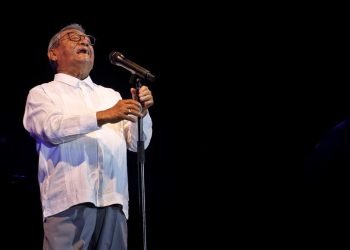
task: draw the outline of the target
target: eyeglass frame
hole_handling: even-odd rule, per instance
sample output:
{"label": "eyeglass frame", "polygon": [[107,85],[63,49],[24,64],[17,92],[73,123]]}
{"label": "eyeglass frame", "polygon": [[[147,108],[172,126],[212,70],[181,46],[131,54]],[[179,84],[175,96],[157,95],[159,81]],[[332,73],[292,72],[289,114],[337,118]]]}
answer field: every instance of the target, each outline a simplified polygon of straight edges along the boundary
{"label": "eyeglass frame", "polygon": [[[52,48],[56,47],[59,41],[65,39],[65,38],[69,39],[69,40],[74,42],[78,42],[82,40],[82,36],[85,40],[85,38],[88,38],[89,42],[88,43],[89,45],[94,46],[96,42],[96,38],[94,36],[85,34],[78,34],[77,32],[71,31],[66,33],[61,37],[60,37],[52,44],[51,48]],[[72,39],[70,34],[76,34],[74,35],[79,36],[79,40],[74,40]]]}

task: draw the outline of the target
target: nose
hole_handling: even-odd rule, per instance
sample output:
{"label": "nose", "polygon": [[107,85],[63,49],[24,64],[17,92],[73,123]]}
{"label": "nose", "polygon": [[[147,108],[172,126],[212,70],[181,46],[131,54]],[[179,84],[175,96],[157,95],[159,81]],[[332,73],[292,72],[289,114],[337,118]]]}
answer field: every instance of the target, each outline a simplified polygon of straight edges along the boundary
{"label": "nose", "polygon": [[80,45],[89,46],[90,44],[90,43],[87,39],[83,39],[85,40],[81,40],[80,43],[79,41]]}
{"label": "nose", "polygon": [[80,44],[83,45],[87,46],[91,45],[91,43],[89,37],[84,35],[81,35],[80,38]]}

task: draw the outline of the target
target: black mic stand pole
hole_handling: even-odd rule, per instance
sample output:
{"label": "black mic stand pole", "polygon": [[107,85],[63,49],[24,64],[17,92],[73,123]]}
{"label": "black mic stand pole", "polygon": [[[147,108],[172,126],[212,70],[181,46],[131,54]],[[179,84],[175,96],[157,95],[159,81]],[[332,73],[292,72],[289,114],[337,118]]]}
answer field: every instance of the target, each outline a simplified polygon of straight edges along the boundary
{"label": "black mic stand pole", "polygon": [[[146,222],[146,215],[145,192],[145,182],[144,171],[145,153],[143,135],[143,118],[138,116],[138,132],[137,153],[138,175],[138,180],[139,202],[139,210],[142,220],[142,232],[143,246],[143,250],[147,250],[147,245]],[[141,87],[141,79],[134,74],[132,74],[130,78],[130,82],[136,89],[136,95],[135,97],[138,102],[139,100],[139,96],[138,98],[139,90]]]}

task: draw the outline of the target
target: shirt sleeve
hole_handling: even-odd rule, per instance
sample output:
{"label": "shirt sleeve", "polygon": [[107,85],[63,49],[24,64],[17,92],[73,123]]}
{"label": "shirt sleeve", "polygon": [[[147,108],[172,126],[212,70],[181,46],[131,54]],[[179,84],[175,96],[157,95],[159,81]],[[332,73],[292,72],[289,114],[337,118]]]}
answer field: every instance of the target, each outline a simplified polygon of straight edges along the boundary
{"label": "shirt sleeve", "polygon": [[[127,123],[126,121],[126,134],[128,149],[134,152],[138,151],[137,150],[137,141],[139,140],[138,135],[138,124],[137,122],[133,123],[128,121]],[[147,148],[150,143],[152,135],[153,130],[152,129],[152,120],[150,115],[149,112],[142,118],[143,120],[143,138],[145,150]]]}
{"label": "shirt sleeve", "polygon": [[73,115],[65,115],[62,110],[49,96],[42,87],[35,87],[28,93],[23,120],[23,124],[26,130],[35,138],[53,144],[58,144],[74,140],[82,135],[100,129],[97,125],[96,112],[89,112]]}

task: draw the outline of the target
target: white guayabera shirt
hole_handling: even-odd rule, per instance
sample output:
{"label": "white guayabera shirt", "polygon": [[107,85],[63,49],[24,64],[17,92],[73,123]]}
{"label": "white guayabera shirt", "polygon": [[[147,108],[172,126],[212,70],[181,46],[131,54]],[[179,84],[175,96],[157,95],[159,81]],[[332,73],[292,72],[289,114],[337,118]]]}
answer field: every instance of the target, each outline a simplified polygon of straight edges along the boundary
{"label": "white guayabera shirt", "polygon": [[[44,218],[62,211],[78,203],[91,202],[97,206],[105,206],[113,204],[122,204],[124,213],[128,219],[128,202],[127,149],[137,152],[137,143],[138,137],[137,124],[125,120],[114,124],[106,124],[101,127],[97,126],[96,111],[107,109],[114,105],[121,97],[119,93],[111,89],[93,83],[90,76],[82,81],[66,74],[59,73],[54,76],[54,81],[36,86],[30,90],[27,99],[23,121],[24,127],[36,141],[37,149],[39,155],[38,174]],[[148,113],[143,119],[143,130],[145,149],[149,145],[152,134],[152,120]]]}

